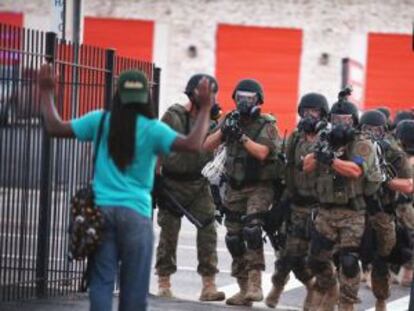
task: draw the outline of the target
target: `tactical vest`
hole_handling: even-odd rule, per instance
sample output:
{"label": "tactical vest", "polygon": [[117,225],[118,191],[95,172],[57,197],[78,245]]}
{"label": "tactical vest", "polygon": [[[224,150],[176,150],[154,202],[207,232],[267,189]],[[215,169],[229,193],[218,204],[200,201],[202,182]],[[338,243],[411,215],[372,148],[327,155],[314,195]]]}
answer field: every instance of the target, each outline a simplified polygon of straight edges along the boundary
{"label": "tactical vest", "polygon": [[286,151],[287,162],[286,175],[286,184],[289,191],[292,195],[292,200],[294,204],[301,206],[314,204],[318,202],[316,196],[315,190],[317,178],[316,172],[306,173],[303,170],[303,158],[308,154],[313,152],[315,143],[307,141],[305,134],[298,131],[294,131],[290,139],[290,142]]}
{"label": "tactical vest", "polygon": [[[162,173],[165,177],[177,180],[188,181],[200,179],[202,177],[201,172],[206,163],[213,159],[213,152],[186,153],[182,152],[179,153],[173,152],[166,157],[162,157]],[[174,129],[182,135],[188,135],[195,121],[190,116],[190,114],[184,106],[177,104],[173,104],[168,110],[178,122],[179,126]]]}
{"label": "tactical vest", "polygon": [[[364,195],[364,187],[368,186],[364,176],[361,176],[357,179],[353,179],[342,176],[337,173],[330,167],[322,164],[319,164],[316,188],[319,201],[322,207],[328,205],[337,205],[354,210],[361,210],[365,209],[366,205],[363,195]],[[349,156],[353,146],[363,138],[358,135],[354,140],[354,141],[347,145],[343,151],[342,159],[350,160]]]}
{"label": "tactical vest", "polygon": [[[260,181],[271,181],[277,179],[277,156],[275,151],[271,150],[268,156],[264,161],[260,161],[251,156],[240,142],[236,141],[226,143],[227,151],[225,166],[225,170],[231,186],[235,189],[250,185]],[[256,141],[259,136],[261,131],[265,128],[268,123],[274,125],[275,121],[263,115],[261,115],[248,124],[242,127],[243,133],[247,135],[251,140]]]}
{"label": "tactical vest", "polygon": [[[396,167],[400,165],[402,160],[403,160],[402,151],[399,147],[397,142],[394,140],[389,140],[388,145],[384,151],[384,155],[386,162],[394,166],[398,174],[399,167]],[[394,191],[389,189],[388,187],[384,187],[384,190],[381,197],[381,201],[383,205],[387,210],[392,210],[396,202],[398,197],[398,193]]]}

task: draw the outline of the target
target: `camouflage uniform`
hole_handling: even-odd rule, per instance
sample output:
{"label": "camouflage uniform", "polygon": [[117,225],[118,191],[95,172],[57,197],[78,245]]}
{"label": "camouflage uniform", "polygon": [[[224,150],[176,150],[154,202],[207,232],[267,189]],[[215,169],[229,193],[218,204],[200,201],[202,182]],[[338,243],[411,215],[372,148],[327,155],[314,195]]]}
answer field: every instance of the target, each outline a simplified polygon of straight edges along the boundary
{"label": "camouflage uniform", "polygon": [[[376,241],[376,257],[373,263],[371,278],[372,289],[375,296],[378,300],[385,300],[389,298],[390,294],[390,278],[391,276],[386,263],[386,257],[389,256],[396,243],[396,230],[394,213],[395,209],[399,207],[398,200],[398,193],[389,189],[384,185],[380,198],[383,211],[379,211],[374,214],[369,216],[369,220],[375,233]],[[407,159],[403,151],[398,145],[396,141],[387,137],[389,139],[385,139],[384,154],[385,161],[393,166],[396,174],[396,178],[411,178],[411,169]]]}
{"label": "camouflage uniform", "polygon": [[273,285],[277,288],[283,289],[289,278],[289,273],[293,271],[296,278],[306,285],[311,280],[313,276],[310,270],[305,263],[310,244],[310,238],[309,231],[312,211],[319,205],[315,195],[316,179],[316,172],[306,173],[302,169],[303,163],[303,158],[314,151],[314,142],[309,142],[304,132],[294,132],[289,139],[287,145],[286,152],[288,163],[285,175],[291,203],[290,205],[291,211],[287,226],[287,234],[286,245],[280,252],[280,256],[275,265],[275,271],[272,278]]}
{"label": "camouflage uniform", "polygon": [[[216,229],[214,225],[214,214],[215,208],[210,191],[208,181],[201,175],[201,171],[205,164],[212,159],[212,153],[203,152],[198,154],[186,153],[172,153],[167,157],[162,159],[162,164],[163,186],[167,188],[182,205],[197,218],[203,221],[211,220],[210,224],[204,228],[197,230],[197,253],[198,263],[197,271],[202,276],[213,276],[218,272],[217,265],[217,236]],[[181,216],[162,206],[160,206],[158,214],[158,223],[161,228],[159,243],[156,255],[156,271],[159,276],[168,276],[177,271],[176,259],[176,255],[178,236],[181,224]],[[179,133],[188,134],[195,120],[191,118],[188,111],[182,106],[177,104],[170,107],[164,116],[162,120],[168,124]]]}
{"label": "camouflage uniform", "polygon": [[[242,131],[252,140],[269,148],[270,152],[266,160],[259,161],[250,156],[241,142],[236,141],[232,142],[226,141],[227,155],[225,166],[226,174],[229,180],[227,192],[224,200],[225,212],[225,224],[227,231],[226,242],[233,259],[230,274],[238,279],[239,284],[246,283],[250,271],[264,270],[265,266],[262,241],[260,225],[264,225],[260,215],[267,211],[273,200],[273,182],[277,175],[277,167],[276,163],[278,147],[278,136],[273,119],[267,116],[262,115],[245,124],[241,124]],[[245,231],[255,230],[256,243],[250,243],[250,234]]]}
{"label": "camouflage uniform", "polygon": [[[398,205],[396,211],[398,222],[402,224],[405,228],[413,232],[414,228],[414,204],[412,201],[411,203],[401,204]],[[414,268],[414,255],[413,258],[403,266],[403,271],[406,270],[404,271],[406,272],[410,270],[412,271]],[[411,165],[411,175],[414,180],[414,160]],[[403,284],[405,281],[406,276],[404,275],[405,273],[403,272],[403,275],[401,284]],[[408,277],[407,282],[409,279]]]}
{"label": "camouflage uniform", "polygon": [[363,175],[356,179],[342,177],[331,168],[318,162],[317,171],[317,184],[316,189],[320,203],[320,208],[314,222],[314,229],[312,233],[311,250],[309,265],[316,276],[315,290],[322,296],[326,293],[331,292],[338,284],[335,265],[333,259],[334,252],[338,251],[340,265],[339,274],[340,296],[339,294],[340,311],[342,305],[349,306],[359,302],[358,295],[360,276],[360,272],[358,260],[358,253],[365,226],[365,214],[366,204],[363,195],[371,195],[377,192],[382,180],[382,175],[378,164],[378,160],[374,146],[370,141],[358,136],[342,149],[343,155],[338,154],[339,158],[359,163],[363,170]]}

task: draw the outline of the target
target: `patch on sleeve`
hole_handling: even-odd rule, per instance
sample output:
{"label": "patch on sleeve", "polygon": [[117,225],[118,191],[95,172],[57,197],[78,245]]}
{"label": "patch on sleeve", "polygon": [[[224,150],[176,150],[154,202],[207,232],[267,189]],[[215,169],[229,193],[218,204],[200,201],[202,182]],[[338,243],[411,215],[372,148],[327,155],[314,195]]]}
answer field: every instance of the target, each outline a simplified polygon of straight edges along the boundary
{"label": "patch on sleeve", "polygon": [[369,144],[365,142],[358,142],[355,147],[355,152],[357,157],[358,156],[365,158],[371,153],[371,148]]}
{"label": "patch on sleeve", "polygon": [[365,160],[363,157],[359,156],[353,156],[352,159],[353,162],[360,166],[362,166],[364,164]]}

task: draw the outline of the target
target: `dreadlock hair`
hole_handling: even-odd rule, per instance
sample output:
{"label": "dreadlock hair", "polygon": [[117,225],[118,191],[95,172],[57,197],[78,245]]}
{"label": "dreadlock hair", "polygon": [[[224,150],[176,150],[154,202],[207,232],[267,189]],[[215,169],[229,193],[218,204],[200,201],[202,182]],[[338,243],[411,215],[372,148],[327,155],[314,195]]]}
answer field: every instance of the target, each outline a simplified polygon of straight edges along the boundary
{"label": "dreadlock hair", "polygon": [[113,99],[111,110],[110,124],[108,142],[108,146],[109,154],[120,171],[124,172],[127,167],[132,161],[137,150],[135,150],[136,143],[136,136],[137,117],[141,115],[151,119],[155,118],[150,100],[147,104],[138,103],[126,104],[122,104],[118,92],[116,92]]}

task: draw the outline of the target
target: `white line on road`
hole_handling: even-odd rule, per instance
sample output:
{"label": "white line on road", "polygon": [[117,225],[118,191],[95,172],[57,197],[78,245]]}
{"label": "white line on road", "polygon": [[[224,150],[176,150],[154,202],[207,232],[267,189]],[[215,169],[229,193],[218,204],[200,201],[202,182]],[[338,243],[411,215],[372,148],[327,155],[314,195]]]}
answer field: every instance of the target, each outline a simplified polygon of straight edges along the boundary
{"label": "white line on road", "polygon": [[[193,272],[197,272],[197,269],[193,268],[195,267],[183,266],[179,266],[177,269],[181,271]],[[231,271],[229,270],[220,269],[220,272],[218,273],[222,273],[231,274]]]}
{"label": "white line on road", "polygon": [[[387,308],[388,310],[397,311],[406,311],[408,310],[409,300],[410,297],[408,295],[403,297],[387,303]],[[368,311],[375,311],[375,307],[365,310]]]}

